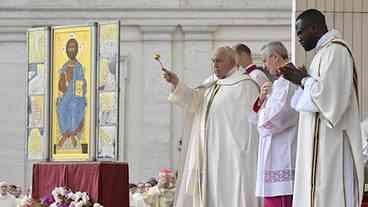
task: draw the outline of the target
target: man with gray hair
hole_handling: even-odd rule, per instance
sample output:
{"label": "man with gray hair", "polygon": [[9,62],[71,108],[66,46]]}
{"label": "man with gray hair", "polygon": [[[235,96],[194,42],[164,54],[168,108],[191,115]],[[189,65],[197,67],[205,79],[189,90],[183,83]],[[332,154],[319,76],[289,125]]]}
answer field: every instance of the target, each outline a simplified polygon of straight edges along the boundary
{"label": "man with gray hair", "polygon": [[264,207],[291,207],[294,181],[296,152],[297,143],[298,121],[298,112],[291,107],[291,99],[297,87],[282,77],[278,71],[278,68],[288,63],[288,52],[284,45],[278,41],[267,43],[262,47],[261,51],[265,68],[269,73],[275,77],[273,83],[269,82],[264,84],[261,88],[261,93],[254,105],[253,109],[258,115],[258,129],[261,141],[259,145],[256,195],[264,198]]}
{"label": "man with gray hair", "polygon": [[255,188],[257,157],[258,136],[256,127],[248,121],[248,116],[251,112],[251,107],[258,94],[257,84],[248,76],[237,70],[235,60],[235,51],[229,47],[221,47],[216,49],[212,59],[214,74],[201,85],[193,89],[184,84],[173,72],[163,68],[163,78],[172,85],[174,89],[168,98],[170,102],[184,108],[190,124],[184,130],[184,138],[189,140],[184,168],[181,176],[175,207],[258,207],[258,201],[255,195]]}
{"label": "man with gray hair", "polygon": [[5,182],[0,182],[0,206],[3,207],[16,207],[17,205],[15,197],[14,197],[8,193],[8,184]]}

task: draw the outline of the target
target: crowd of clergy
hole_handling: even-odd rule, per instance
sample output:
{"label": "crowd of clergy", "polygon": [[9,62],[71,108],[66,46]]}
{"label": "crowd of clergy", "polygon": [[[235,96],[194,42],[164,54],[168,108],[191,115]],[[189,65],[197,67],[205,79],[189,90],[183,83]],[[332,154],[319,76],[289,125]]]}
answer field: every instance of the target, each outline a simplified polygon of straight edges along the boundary
{"label": "crowd of clergy", "polygon": [[129,187],[130,207],[172,207],[174,203],[176,188],[176,175],[171,169],[167,168],[161,168],[158,177],[158,181],[154,178],[152,178],[146,182],[140,182],[136,184],[130,183]]}
{"label": "crowd of clergy", "polygon": [[10,186],[7,182],[3,181],[1,182],[0,183],[0,206],[3,207],[18,207],[24,197],[22,190],[23,189],[19,186],[13,185],[11,184]]}
{"label": "crowd of clergy", "polygon": [[[270,41],[260,48],[264,66],[258,67],[252,62],[252,52],[246,44],[240,44],[220,47],[215,50],[212,58],[213,66],[213,74],[196,87],[192,88],[185,84],[171,69],[162,67],[162,77],[173,87],[168,99],[172,104],[182,108],[185,115],[182,144],[183,159],[179,162],[177,185],[175,173],[171,170],[166,168],[160,170],[158,180],[152,179],[148,182],[130,185],[130,207],[143,207],[296,207],[360,207],[362,202],[364,181],[364,164],[363,147],[359,106],[359,84],[353,55],[349,46],[337,30],[328,30],[324,14],[312,8],[301,13],[296,20],[296,33],[300,44],[307,52],[314,51],[313,61],[307,67],[294,65],[289,59],[289,53],[281,41]],[[6,200],[9,202],[15,198],[1,186],[0,204]]]}
{"label": "crowd of clergy", "polygon": [[264,66],[260,68],[253,64],[251,50],[245,44],[241,44],[218,47],[213,53],[213,74],[193,89],[187,85],[170,69],[162,67],[162,77],[173,87],[168,99],[173,104],[182,108],[185,114],[184,132],[182,141],[183,145],[184,159],[180,162],[178,182],[174,205],[176,207],[328,207],[360,207],[362,202],[364,181],[364,161],[359,108],[359,84],[353,55],[349,46],[337,30],[328,30],[324,14],[313,8],[301,13],[296,20],[296,34],[300,44],[307,52],[314,51],[314,58],[307,67],[294,65],[289,59],[289,53],[281,41],[272,41],[267,43],[260,49]]}

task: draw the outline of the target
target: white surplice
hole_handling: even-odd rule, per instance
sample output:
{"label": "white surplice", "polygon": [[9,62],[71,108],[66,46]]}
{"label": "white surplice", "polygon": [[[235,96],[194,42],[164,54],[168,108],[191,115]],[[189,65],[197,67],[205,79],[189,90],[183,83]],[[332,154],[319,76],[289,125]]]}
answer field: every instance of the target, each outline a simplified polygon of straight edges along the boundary
{"label": "white surplice", "polygon": [[283,78],[284,77],[279,77],[273,84],[271,93],[258,113],[259,117],[258,121],[259,141],[257,181],[256,195],[260,197],[270,197],[288,195],[292,195],[294,182],[296,150],[297,142],[298,113],[290,105],[291,98],[295,91],[296,86]]}
{"label": "white surplice", "polygon": [[[257,68],[258,69],[251,70],[248,74],[257,84],[259,87],[260,89],[265,82],[270,81],[266,74],[261,70]],[[250,64],[246,69],[242,68],[241,71],[246,71],[251,67],[256,67],[256,65],[254,64]]]}
{"label": "white surplice", "polygon": [[256,83],[248,76],[234,69],[232,73],[227,78],[218,80],[214,78],[194,90],[180,82],[169,98],[171,102],[182,107],[186,110],[187,116],[191,114],[191,123],[184,131],[189,139],[185,163],[177,190],[176,207],[258,207],[258,200],[255,195],[258,136],[256,126],[248,122],[248,116],[251,112],[251,107],[259,92]]}
{"label": "white surplice", "polygon": [[368,160],[368,119],[365,119],[365,120],[361,122],[361,130],[362,138],[363,152],[364,162],[366,163]]}
{"label": "white surplice", "polygon": [[360,207],[362,199],[363,187],[363,168],[362,145],[358,102],[353,80],[353,60],[346,48],[336,42],[344,43],[337,31],[333,30],[325,34],[319,41],[316,48],[317,52],[308,70],[311,77],[307,79],[303,90],[299,88],[293,97],[292,104],[300,113],[298,139],[296,171],[293,206],[304,207]]}

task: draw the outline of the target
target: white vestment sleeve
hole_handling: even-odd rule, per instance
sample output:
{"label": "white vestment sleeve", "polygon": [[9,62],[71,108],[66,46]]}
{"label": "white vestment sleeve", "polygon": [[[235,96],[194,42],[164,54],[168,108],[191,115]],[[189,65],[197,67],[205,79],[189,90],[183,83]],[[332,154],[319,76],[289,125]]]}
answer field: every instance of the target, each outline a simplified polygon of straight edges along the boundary
{"label": "white vestment sleeve", "polygon": [[277,92],[272,93],[267,102],[264,109],[261,112],[260,116],[259,125],[267,129],[271,130],[272,134],[277,134],[292,126],[297,125],[298,121],[298,113],[290,105],[290,100],[293,92],[293,88],[292,84],[287,82],[283,80],[283,84],[279,84],[278,83],[279,87],[272,90],[277,90],[278,94]]}
{"label": "white vestment sleeve", "polygon": [[189,109],[189,112],[195,112],[198,108],[202,99],[200,98],[203,94],[202,95],[203,90],[199,89],[193,89],[188,87],[188,86],[181,82],[179,82],[173,92],[169,95],[168,99],[170,103],[174,104],[186,109]]}
{"label": "white vestment sleeve", "polygon": [[299,87],[292,98],[291,103],[292,109],[293,107],[296,111],[303,112],[318,112],[318,108],[317,107],[312,100],[311,91],[312,86],[315,81],[315,79],[310,77],[308,77],[304,85],[304,91],[303,89]]}
{"label": "white vestment sleeve", "polygon": [[[257,99],[259,95],[259,90],[258,86],[255,82],[251,81],[247,81],[246,80],[247,84],[244,84],[245,89],[243,90],[244,94],[243,98],[245,101],[244,100],[244,105],[245,113],[239,111],[240,113],[245,115],[248,122],[248,130],[245,130],[243,139],[242,140],[247,144],[241,144],[244,146],[248,146],[245,148],[246,152],[250,152],[250,148],[256,147],[257,146],[258,148],[258,143],[259,137],[257,129],[257,123],[252,123],[249,119],[252,115],[253,111],[252,106],[253,108],[253,104]],[[254,153],[254,158],[257,159],[257,153]],[[254,162],[254,167],[257,167],[256,162]],[[254,118],[258,119],[258,117],[253,117],[254,120]],[[250,158],[253,155],[250,155],[251,153],[249,154]],[[254,187],[256,183],[254,181]],[[248,139],[248,141],[244,140]],[[254,175],[255,179],[256,175]],[[248,177],[251,178],[252,176]],[[256,171],[253,172],[256,173]]]}
{"label": "white vestment sleeve", "polygon": [[252,110],[249,114],[248,119],[249,122],[256,125],[258,124],[259,117],[258,113],[257,113],[253,111]]}
{"label": "white vestment sleeve", "polygon": [[[356,98],[352,96],[353,86],[353,64],[352,59],[347,49],[341,45],[331,44],[329,49],[323,56],[323,62],[322,60],[319,67],[320,77],[314,79],[314,81],[310,80],[306,81],[305,89],[306,94],[302,94],[308,97],[307,93],[310,93],[311,101],[313,102],[317,109],[316,111],[320,112],[323,118],[328,121],[328,125],[331,129],[337,124],[343,115],[350,103],[352,98]],[[306,101],[309,98],[305,97]]]}
{"label": "white vestment sleeve", "polygon": [[172,103],[179,106],[184,107],[188,106],[191,102],[193,94],[193,90],[180,81],[177,85],[173,92],[169,95],[168,100]]}

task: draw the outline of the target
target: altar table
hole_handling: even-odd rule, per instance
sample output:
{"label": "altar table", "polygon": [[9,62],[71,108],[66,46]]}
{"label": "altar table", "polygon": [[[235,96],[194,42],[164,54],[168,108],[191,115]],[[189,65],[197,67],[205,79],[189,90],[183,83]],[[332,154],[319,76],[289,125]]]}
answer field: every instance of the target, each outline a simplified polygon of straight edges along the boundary
{"label": "altar table", "polygon": [[129,207],[129,189],[128,164],[121,162],[41,162],[33,165],[32,190],[32,197],[35,199],[39,199],[46,195],[50,195],[52,191],[55,187],[69,187],[74,192],[79,191],[88,193],[92,201],[100,203],[105,207]]}

